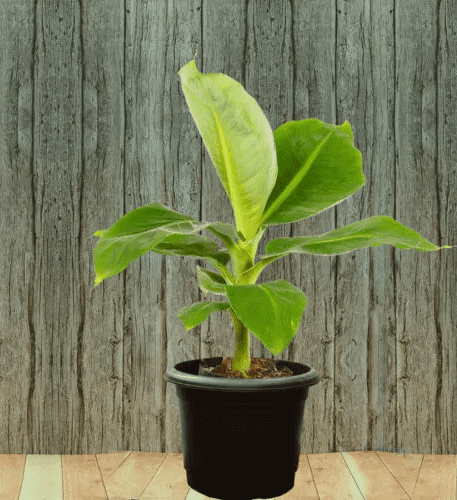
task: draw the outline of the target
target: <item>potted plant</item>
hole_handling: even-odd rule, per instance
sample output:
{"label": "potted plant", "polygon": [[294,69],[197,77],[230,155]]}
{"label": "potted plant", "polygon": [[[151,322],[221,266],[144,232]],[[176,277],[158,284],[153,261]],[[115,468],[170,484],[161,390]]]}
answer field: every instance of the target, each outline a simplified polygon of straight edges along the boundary
{"label": "potted plant", "polygon": [[[260,239],[269,225],[289,223],[307,218],[335,205],[355,193],[365,184],[360,151],[354,147],[353,133],[349,121],[337,126],[314,118],[284,123],[273,132],[266,117],[256,102],[238,82],[224,74],[200,74],[193,59],[179,71],[183,91],[190,111],[232,205],[236,224],[202,222],[155,203],[132,210],[108,229],[94,232],[100,239],[94,249],[95,286],[124,270],[128,264],[150,250],[165,255],[182,255],[206,259],[218,272],[198,268],[198,281],[203,292],[226,296],[226,302],[200,302],[186,307],[177,314],[187,330],[205,321],[212,312],[228,310],[233,320],[236,342],[233,358],[223,357],[184,361],[167,370],[166,379],[176,385],[181,422],[184,461],[189,487],[210,497],[246,499],[280,496],[292,488],[299,458],[304,406],[310,386],[320,381],[316,370],[302,363],[250,357],[249,331],[275,356],[285,350],[296,334],[307,300],[303,292],[284,279],[256,285],[259,275],[269,263],[291,253],[338,255],[357,249],[391,244],[398,248],[427,252],[441,249],[416,232],[387,216],[375,216],[317,236],[274,239],[267,244],[264,255],[256,263],[256,252]],[[204,228],[220,238],[225,248],[198,234]],[[227,266],[231,260],[232,272]]]}

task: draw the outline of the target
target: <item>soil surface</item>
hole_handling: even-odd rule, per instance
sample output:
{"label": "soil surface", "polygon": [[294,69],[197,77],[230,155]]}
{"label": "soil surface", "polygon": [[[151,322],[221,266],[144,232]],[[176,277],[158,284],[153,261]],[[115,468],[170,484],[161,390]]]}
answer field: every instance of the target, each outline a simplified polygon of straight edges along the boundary
{"label": "soil surface", "polygon": [[[277,369],[275,360],[263,358],[251,358],[251,363],[250,368],[246,372],[249,378],[272,378],[293,376],[294,374],[289,368],[284,367],[280,370]],[[233,358],[223,357],[222,363],[216,366],[209,366],[202,360],[199,367],[199,375],[208,376],[213,376],[229,378],[245,378],[241,372],[237,370],[232,370],[232,362]]]}

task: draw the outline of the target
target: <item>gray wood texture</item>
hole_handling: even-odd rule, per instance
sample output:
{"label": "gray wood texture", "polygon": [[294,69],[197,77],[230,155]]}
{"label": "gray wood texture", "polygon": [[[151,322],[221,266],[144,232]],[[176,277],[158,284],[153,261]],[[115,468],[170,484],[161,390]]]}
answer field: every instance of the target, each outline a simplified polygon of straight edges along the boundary
{"label": "gray wood texture", "polygon": [[[367,185],[352,197],[308,220],[268,228],[257,251],[262,256],[266,242],[275,237],[319,234],[376,215],[390,215],[439,246],[457,244],[457,94],[455,86],[457,54],[457,4],[451,1],[410,0],[377,2],[324,0],[291,1],[103,0],[92,1],[0,0],[0,453],[55,454],[93,454],[123,450],[182,453],[179,414],[175,387],[163,379],[167,367],[183,360],[234,354],[234,334],[230,315],[225,311],[211,315],[208,321],[186,333],[176,314],[181,308],[204,299],[197,282],[197,264],[213,271],[207,261],[184,257],[167,257],[149,252],[95,289],[92,252],[98,240],[92,232],[107,228],[131,209],[156,201],[200,220],[234,223],[231,206],[186,105],[177,71],[197,53],[196,62],[200,72],[222,72],[240,81],[261,106],[274,129],[286,121],[315,117],[338,125],[349,119],[362,156]],[[302,436],[302,454],[368,450],[457,455],[456,248],[426,254],[386,246],[335,256],[292,255],[268,265],[258,283],[284,278],[303,290],[309,300],[293,344],[276,358],[305,362],[319,371],[323,380],[309,390]],[[272,357],[255,337],[251,336],[252,356]],[[203,235],[220,242],[211,232]]]}

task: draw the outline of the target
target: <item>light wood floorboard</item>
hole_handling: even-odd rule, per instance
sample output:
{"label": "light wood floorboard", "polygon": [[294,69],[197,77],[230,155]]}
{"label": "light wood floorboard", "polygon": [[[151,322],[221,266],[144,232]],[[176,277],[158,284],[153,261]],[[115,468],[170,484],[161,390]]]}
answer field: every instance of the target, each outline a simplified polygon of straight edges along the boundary
{"label": "light wood floorboard", "polygon": [[[206,496],[191,490],[187,484],[182,454],[167,454],[125,451],[107,454],[85,455],[0,455],[0,500],[210,500]],[[294,489],[275,500],[456,500],[456,455],[395,454],[386,452],[358,451],[308,455],[301,455]]]}

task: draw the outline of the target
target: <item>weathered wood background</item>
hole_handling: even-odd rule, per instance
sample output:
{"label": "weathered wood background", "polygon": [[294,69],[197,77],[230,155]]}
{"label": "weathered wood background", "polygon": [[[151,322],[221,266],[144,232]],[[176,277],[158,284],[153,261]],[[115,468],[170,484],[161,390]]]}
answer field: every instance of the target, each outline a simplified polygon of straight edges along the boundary
{"label": "weathered wood background", "polygon": [[[439,246],[457,244],[457,4],[451,0],[353,1],[178,0],[158,2],[150,0],[67,0],[56,5],[54,0],[0,0],[0,453],[79,454],[129,450],[182,452],[175,386],[164,381],[166,368],[183,360],[233,354],[234,334],[230,315],[224,310],[186,334],[176,312],[203,298],[196,276],[196,264],[213,269],[205,260],[148,253],[95,289],[92,252],[98,240],[92,232],[107,228],[131,209],[156,201],[199,220],[234,222],[232,209],[185,102],[177,72],[197,53],[196,64],[201,72],[222,72],[240,81],[261,106],[274,129],[286,121],[315,117],[338,125],[349,119],[362,154],[366,185],[351,198],[311,219],[267,229],[256,255],[262,255],[267,241],[275,237],[319,234],[374,215],[390,215]],[[316,368],[323,380],[309,390],[302,437],[302,453],[369,450],[457,455],[457,317],[456,268],[457,248],[428,253],[394,249],[391,245],[334,256],[289,255],[268,266],[258,283],[284,278],[303,290],[309,300],[293,344],[277,358],[302,361]],[[271,356],[252,335],[252,356]],[[220,242],[211,232],[203,235]]]}

